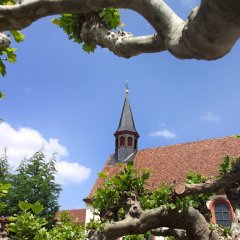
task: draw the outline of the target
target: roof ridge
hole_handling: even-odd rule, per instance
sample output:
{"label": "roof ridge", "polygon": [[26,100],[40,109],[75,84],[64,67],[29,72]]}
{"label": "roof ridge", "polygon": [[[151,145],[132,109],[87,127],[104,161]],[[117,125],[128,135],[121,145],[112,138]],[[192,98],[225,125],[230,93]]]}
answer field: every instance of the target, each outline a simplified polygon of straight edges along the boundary
{"label": "roof ridge", "polygon": [[178,143],[170,145],[165,145],[157,147],[147,148],[142,149],[138,150],[138,152],[154,149],[165,148],[177,146],[182,145],[192,144],[197,143],[209,141],[215,141],[220,139],[231,138],[232,138],[237,135],[237,134],[235,135],[227,136],[214,138],[208,139],[199,140],[186,142],[182,143]]}

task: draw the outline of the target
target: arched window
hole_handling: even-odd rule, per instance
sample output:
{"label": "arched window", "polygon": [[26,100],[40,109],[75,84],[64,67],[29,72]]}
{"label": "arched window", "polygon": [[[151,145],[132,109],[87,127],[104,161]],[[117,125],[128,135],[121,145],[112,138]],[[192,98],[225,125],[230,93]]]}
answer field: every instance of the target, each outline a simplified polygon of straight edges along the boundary
{"label": "arched window", "polygon": [[116,138],[115,143],[115,148],[119,147],[118,146],[118,138]]}
{"label": "arched window", "polygon": [[125,146],[125,139],[122,135],[122,137],[120,137],[120,146]]}
{"label": "arched window", "polygon": [[128,137],[128,145],[130,148],[133,144],[133,140],[132,137]]}
{"label": "arched window", "polygon": [[217,199],[212,202],[210,206],[210,208],[212,215],[212,222],[224,227],[228,227],[232,225],[231,224],[233,217],[233,211],[231,206],[228,200],[226,199],[220,198],[222,199]]}
{"label": "arched window", "polygon": [[215,204],[215,206],[214,210],[216,222],[217,224],[222,226],[225,227],[231,226],[231,222],[230,211],[229,207],[224,203],[222,202],[223,203],[219,203]]}

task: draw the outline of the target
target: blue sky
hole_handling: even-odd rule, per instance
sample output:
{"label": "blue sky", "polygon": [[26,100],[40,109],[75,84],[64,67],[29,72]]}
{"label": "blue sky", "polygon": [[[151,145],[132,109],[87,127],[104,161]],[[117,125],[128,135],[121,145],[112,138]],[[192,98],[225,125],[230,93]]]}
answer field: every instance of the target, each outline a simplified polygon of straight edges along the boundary
{"label": "blue sky", "polygon": [[[105,49],[97,49],[94,54],[88,54],[82,51],[80,46],[68,40],[63,31],[50,23],[50,18],[45,18],[33,24],[23,31],[26,37],[24,42],[16,46],[18,58],[17,63],[6,66],[9,74],[4,78],[0,79],[0,88],[8,97],[0,102],[0,116],[6,121],[0,125],[0,151],[7,147],[11,165],[15,166],[25,155],[29,155],[44,145],[48,156],[56,150],[59,154],[57,166],[59,173],[56,179],[64,185],[60,200],[63,209],[70,209],[84,207],[83,198],[87,196],[110,153],[114,152],[114,138],[113,134],[117,128],[124,99],[124,90],[125,80],[128,80],[130,89],[129,96],[137,130],[140,134],[139,149],[155,147],[205,139],[221,137],[240,133],[239,91],[240,87],[239,48],[239,42],[235,45],[230,54],[216,61],[180,60],[173,57],[168,52],[153,54],[145,54],[128,60],[117,57]],[[122,11],[122,20],[125,24],[125,29],[139,35],[155,32],[144,19],[131,11]],[[187,0],[175,1],[166,1],[185,19],[190,9],[196,5],[198,1]]]}

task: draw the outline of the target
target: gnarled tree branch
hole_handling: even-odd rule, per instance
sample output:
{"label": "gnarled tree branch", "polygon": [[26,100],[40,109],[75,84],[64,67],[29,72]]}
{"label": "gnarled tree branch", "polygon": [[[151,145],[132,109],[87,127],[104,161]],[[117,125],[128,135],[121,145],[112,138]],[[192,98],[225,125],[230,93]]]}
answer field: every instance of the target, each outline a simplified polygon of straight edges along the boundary
{"label": "gnarled tree branch", "polygon": [[[27,27],[33,22],[43,17],[56,14],[69,13],[87,13],[108,7],[112,7],[130,9],[135,11],[142,15],[154,28],[161,41],[160,45],[155,40],[151,42],[151,38],[123,38],[123,36],[115,35],[118,41],[115,41],[116,47],[113,47],[113,41],[109,41],[103,30],[99,37],[99,29],[96,29],[95,38],[95,42],[102,46],[107,47],[119,56],[128,57],[126,54],[116,50],[123,41],[127,49],[133,48],[131,55],[132,56],[145,52],[163,51],[165,48],[175,56],[183,59],[190,58],[210,60],[220,58],[229,52],[234,44],[240,38],[240,17],[239,13],[240,9],[240,0],[202,0],[200,6],[196,8],[190,13],[187,21],[184,21],[176,15],[174,11],[162,0],[130,0],[126,1],[120,0],[35,0],[27,1],[11,6],[0,6],[0,31],[21,29]],[[139,52],[140,46],[144,48]],[[92,33],[94,29],[89,29]],[[150,47],[151,43],[154,46]]]}
{"label": "gnarled tree branch", "polygon": [[218,240],[219,236],[214,232],[211,231],[208,224],[205,219],[196,209],[192,208],[182,211],[174,210],[167,208],[162,207],[150,210],[146,210],[141,214],[140,218],[133,218],[130,220],[128,219],[114,223],[110,224],[106,224],[104,228],[103,233],[107,240],[112,240],[124,236],[132,234],[143,234],[150,230],[159,228],[160,227],[177,228],[186,230],[188,236],[190,240]]}
{"label": "gnarled tree branch", "polygon": [[210,179],[205,182],[206,183],[192,184],[180,184],[176,186],[173,193],[180,197],[184,197],[190,195],[204,193],[212,193],[217,192],[217,191],[222,189],[226,189],[230,187],[235,183],[240,181],[240,160],[239,158],[232,170],[228,173],[217,179]]}
{"label": "gnarled tree branch", "polygon": [[158,35],[153,35],[134,37],[131,33],[120,30],[116,32],[110,31],[105,25],[100,22],[96,21],[94,23],[86,21],[83,25],[81,29],[81,34],[80,32],[81,37],[85,42],[90,44],[94,43],[104,48],[108,48],[111,51],[118,56],[128,58],[138,55],[142,53],[149,53],[160,52],[166,50],[165,44],[163,39]]}

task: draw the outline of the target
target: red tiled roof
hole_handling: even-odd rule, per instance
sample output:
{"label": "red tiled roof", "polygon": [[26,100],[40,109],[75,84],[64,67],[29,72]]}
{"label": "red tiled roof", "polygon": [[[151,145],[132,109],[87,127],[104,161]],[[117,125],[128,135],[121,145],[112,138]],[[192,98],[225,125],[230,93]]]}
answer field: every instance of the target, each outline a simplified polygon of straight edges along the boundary
{"label": "red tiled roof", "polygon": [[[145,149],[138,151],[134,159],[134,165],[137,170],[144,168],[151,170],[151,175],[149,181],[149,188],[153,190],[157,188],[161,182],[162,183],[173,184],[173,182],[180,183],[184,181],[188,172],[192,171],[200,173],[206,176],[212,176],[217,175],[220,164],[224,156],[228,155],[232,157],[240,157],[240,140],[233,136],[228,137],[206,140],[186,143],[167,146],[156,148]],[[120,171],[118,166],[108,164],[112,156],[110,156],[102,171],[107,172],[110,177]],[[101,187],[104,179],[98,178],[89,195],[92,196],[95,192],[97,188]]]}
{"label": "red tiled roof", "polygon": [[84,224],[85,224],[86,218],[86,209],[76,209],[72,210],[62,210],[57,212],[55,216],[55,219],[58,219],[61,215],[63,212],[67,211],[71,217],[73,222],[75,223]]}

